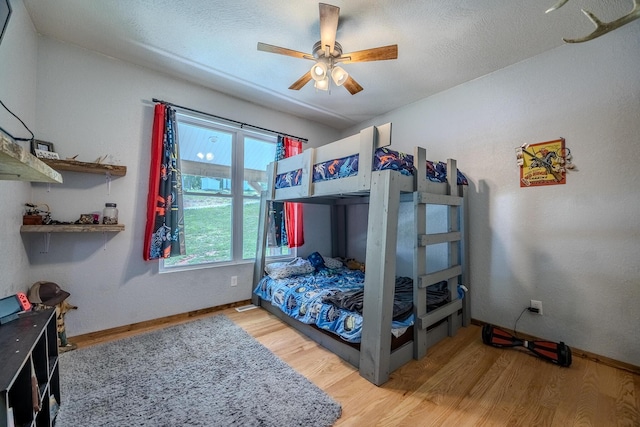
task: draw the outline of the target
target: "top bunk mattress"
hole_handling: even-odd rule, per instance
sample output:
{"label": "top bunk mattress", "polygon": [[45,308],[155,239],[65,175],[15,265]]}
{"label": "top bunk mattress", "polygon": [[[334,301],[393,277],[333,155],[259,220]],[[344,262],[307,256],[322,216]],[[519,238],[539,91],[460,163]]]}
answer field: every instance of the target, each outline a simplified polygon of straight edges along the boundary
{"label": "top bunk mattress", "polygon": [[[352,155],[319,163],[313,165],[313,173],[312,182],[323,182],[357,175],[359,170],[359,152]],[[375,150],[375,154],[373,158],[372,171],[393,170],[397,171],[404,175],[411,176],[416,172],[413,155],[408,154],[382,147]],[[276,175],[275,189],[295,187],[302,184],[302,168]],[[447,183],[447,165],[443,162],[436,162],[427,160],[426,168],[428,181]],[[468,185],[468,179],[459,169],[457,175],[457,185]]]}

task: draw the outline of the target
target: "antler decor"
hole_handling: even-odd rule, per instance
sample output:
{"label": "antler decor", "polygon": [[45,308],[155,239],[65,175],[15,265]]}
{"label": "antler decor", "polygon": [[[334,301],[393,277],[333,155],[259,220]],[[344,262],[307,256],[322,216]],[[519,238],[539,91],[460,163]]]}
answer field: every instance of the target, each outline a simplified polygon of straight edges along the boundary
{"label": "antler decor", "polygon": [[[578,43],[592,40],[626,24],[640,18],[640,0],[633,0],[634,6],[630,13],[620,18],[610,22],[603,22],[592,13],[583,9],[582,12],[592,21],[596,28],[592,33],[584,37],[575,39],[569,39],[563,38],[563,41],[567,43]],[[548,13],[560,8],[570,0],[560,0],[557,4],[547,10],[545,13]]]}

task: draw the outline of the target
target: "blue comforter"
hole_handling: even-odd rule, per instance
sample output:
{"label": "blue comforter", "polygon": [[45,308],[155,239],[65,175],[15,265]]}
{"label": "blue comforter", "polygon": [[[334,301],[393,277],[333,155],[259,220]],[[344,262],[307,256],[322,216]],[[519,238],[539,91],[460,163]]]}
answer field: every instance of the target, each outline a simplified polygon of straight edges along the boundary
{"label": "blue comforter", "polygon": [[[364,286],[364,273],[358,270],[351,270],[345,267],[336,269],[327,268],[313,273],[281,279],[273,279],[269,276],[263,277],[253,292],[264,300],[268,300],[289,316],[307,324],[313,324],[324,330],[337,334],[346,341],[353,343],[361,342],[362,324],[362,315],[354,311],[350,311],[324,301],[328,297],[340,292],[361,290]],[[401,321],[392,321],[392,327],[398,334],[413,323],[413,314]]]}

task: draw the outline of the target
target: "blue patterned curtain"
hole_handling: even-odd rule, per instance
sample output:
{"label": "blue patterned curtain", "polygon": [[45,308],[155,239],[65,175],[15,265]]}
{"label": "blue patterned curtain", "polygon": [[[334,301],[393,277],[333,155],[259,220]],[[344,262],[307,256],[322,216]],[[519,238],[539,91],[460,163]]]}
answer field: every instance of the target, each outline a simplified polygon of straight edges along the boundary
{"label": "blue patterned curtain", "polygon": [[[269,204],[268,230],[267,239],[267,247],[276,247],[287,246],[287,235],[285,227],[284,208],[284,203],[270,201]],[[284,137],[278,136],[274,161],[285,159]]]}

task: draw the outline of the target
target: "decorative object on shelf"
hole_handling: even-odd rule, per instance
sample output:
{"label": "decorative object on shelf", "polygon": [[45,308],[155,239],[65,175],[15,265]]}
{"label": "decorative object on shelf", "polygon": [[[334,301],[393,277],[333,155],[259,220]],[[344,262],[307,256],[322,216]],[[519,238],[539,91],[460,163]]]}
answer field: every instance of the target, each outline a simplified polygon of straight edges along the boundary
{"label": "decorative object on shelf", "polygon": [[516,153],[516,160],[517,164],[520,168],[520,187],[566,184],[566,170],[576,168],[572,161],[572,156],[570,150],[565,147],[565,141],[563,137],[555,140],[533,144],[526,143],[515,149]]}
{"label": "decorative object on shelf", "polygon": [[118,211],[116,203],[105,203],[105,207],[103,210],[103,216],[102,223],[105,225],[114,225],[118,224]]}
{"label": "decorative object on shelf", "polygon": [[4,324],[18,318],[18,313],[25,311],[28,311],[33,307],[25,294],[21,292],[1,299],[0,300],[0,324]]}
{"label": "decorative object on shelf", "polygon": [[32,149],[32,154],[39,158],[52,159],[59,159],[59,155],[55,152],[53,144],[54,143],[34,139],[31,143]]}
{"label": "decorative object on shelf", "polygon": [[56,321],[58,340],[58,346],[60,351],[68,351],[77,348],[76,344],[69,343],[66,336],[65,315],[70,311],[79,308],[67,302],[70,293],[61,289],[58,284],[48,281],[40,281],[33,284],[29,290],[29,301],[34,304],[36,310],[41,310],[54,307],[56,311]]}
{"label": "decorative object on shelf", "polygon": [[[25,203],[26,209],[25,213],[23,217],[23,225],[37,225],[48,224],[52,223],[51,215],[49,206],[47,204],[37,205],[30,203]],[[46,207],[46,210],[39,207],[41,206]]]}
{"label": "decorative object on shelf", "polygon": [[77,224],[93,224],[97,222],[94,222],[94,215],[92,214],[81,214],[79,219],[74,223]]}
{"label": "decorative object on shelf", "polygon": [[27,214],[23,215],[23,225],[42,225],[43,221],[43,217],[40,215],[30,215]]}
{"label": "decorative object on shelf", "polygon": [[[591,12],[581,8],[582,11],[596,27],[594,31],[585,37],[574,39],[569,39],[563,38],[564,43],[579,43],[589,41],[601,36],[622,26],[635,20],[640,18],[640,0],[633,0],[633,9],[628,14],[610,22],[603,22]],[[548,13],[558,9],[568,2],[568,0],[561,0],[552,7],[548,9],[545,13]]]}

